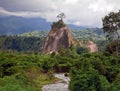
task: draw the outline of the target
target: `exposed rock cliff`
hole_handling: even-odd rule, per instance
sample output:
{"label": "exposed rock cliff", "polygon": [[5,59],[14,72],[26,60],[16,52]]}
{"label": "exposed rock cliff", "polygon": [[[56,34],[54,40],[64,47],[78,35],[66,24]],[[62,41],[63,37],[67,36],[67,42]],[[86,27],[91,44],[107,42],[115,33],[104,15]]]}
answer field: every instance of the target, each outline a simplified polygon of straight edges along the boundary
{"label": "exposed rock cliff", "polygon": [[98,47],[97,46],[93,41],[89,41],[87,47],[88,49],[89,47],[90,52],[97,52],[98,51]]}
{"label": "exposed rock cliff", "polygon": [[98,48],[96,44],[94,44],[96,43],[90,40],[87,41],[83,40],[75,39],[74,42],[74,46],[79,46],[89,49],[89,50],[92,54],[92,52],[97,52],[98,50]]}
{"label": "exposed rock cliff", "polygon": [[57,21],[59,22],[53,23],[53,24],[50,31],[45,40],[42,46],[42,52],[45,53],[55,52],[58,51],[59,48],[62,47],[67,48],[71,46],[73,43],[74,45],[73,37],[72,39],[72,34],[70,30],[68,28],[63,22],[62,20]]}
{"label": "exposed rock cliff", "polygon": [[65,48],[69,48],[71,45],[84,47],[89,49],[91,51],[89,52],[94,52],[98,51],[98,49],[96,45],[93,41],[88,41],[74,40],[72,36],[72,34],[68,27],[66,26],[62,20],[57,21],[59,22],[54,22],[52,26],[51,25],[51,29],[46,38],[42,46],[41,51],[44,53],[48,53],[57,52],[61,47],[67,49]]}

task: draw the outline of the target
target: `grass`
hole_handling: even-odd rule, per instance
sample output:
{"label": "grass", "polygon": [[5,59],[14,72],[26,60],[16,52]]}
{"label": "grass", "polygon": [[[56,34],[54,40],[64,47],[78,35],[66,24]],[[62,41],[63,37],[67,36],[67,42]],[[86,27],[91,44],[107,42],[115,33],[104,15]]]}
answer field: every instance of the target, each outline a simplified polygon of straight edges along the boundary
{"label": "grass", "polygon": [[55,83],[55,82],[59,80],[53,76],[53,72],[51,71],[47,72],[49,73],[44,73],[39,69],[35,67],[30,67],[29,69],[28,67],[25,73],[27,77],[31,84],[32,82],[33,86],[37,88],[37,91],[43,91],[41,89],[44,85],[49,84]]}
{"label": "grass", "polygon": [[40,74],[34,81],[37,85],[38,88],[42,88],[43,85],[44,87],[44,85],[53,83],[57,80],[55,78],[51,79],[50,78],[47,74]]}

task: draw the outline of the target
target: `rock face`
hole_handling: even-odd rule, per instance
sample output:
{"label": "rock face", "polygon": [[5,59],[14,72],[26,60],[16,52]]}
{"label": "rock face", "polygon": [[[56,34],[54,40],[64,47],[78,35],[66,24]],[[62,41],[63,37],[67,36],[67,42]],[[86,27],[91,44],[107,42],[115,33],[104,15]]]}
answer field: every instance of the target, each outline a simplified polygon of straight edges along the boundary
{"label": "rock face", "polygon": [[97,46],[93,41],[89,41],[88,44],[87,49],[88,47],[91,53],[93,52],[97,52],[98,51],[98,47]]}
{"label": "rock face", "polygon": [[74,46],[80,46],[84,48],[87,48],[91,53],[99,51],[98,50],[98,48],[96,44],[94,44],[96,43],[90,40],[86,41],[88,40],[84,41],[86,40],[82,40],[76,39],[74,42]]}
{"label": "rock face", "polygon": [[93,41],[85,41],[77,40],[77,42],[74,38],[73,40],[72,34],[68,27],[66,26],[62,20],[57,21],[59,22],[54,22],[52,26],[51,25],[51,29],[46,38],[44,41],[44,42],[41,48],[41,52],[44,53],[48,53],[57,52],[61,47],[67,49],[65,48],[69,48],[71,45],[85,47],[83,48],[87,48],[91,51],[89,52],[94,52],[98,51],[98,49],[96,45]]}
{"label": "rock face", "polygon": [[54,23],[53,24],[49,33],[44,42],[42,46],[42,52],[44,53],[48,53],[57,52],[58,51],[60,47],[67,48],[68,48],[73,44],[74,44],[73,38],[72,37],[72,33],[71,32],[66,25],[64,25],[63,21],[59,20],[58,22]]}

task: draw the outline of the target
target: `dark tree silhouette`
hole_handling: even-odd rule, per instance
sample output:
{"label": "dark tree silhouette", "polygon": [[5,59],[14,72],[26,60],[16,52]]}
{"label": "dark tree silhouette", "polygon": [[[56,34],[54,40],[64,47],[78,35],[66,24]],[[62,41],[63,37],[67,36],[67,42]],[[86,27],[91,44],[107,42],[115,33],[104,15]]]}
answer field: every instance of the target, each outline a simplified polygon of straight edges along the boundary
{"label": "dark tree silhouette", "polygon": [[120,9],[119,12],[116,13],[114,12],[109,13],[109,15],[106,15],[103,19],[103,29],[106,34],[107,32],[107,36],[106,36],[108,40],[113,41],[111,40],[116,40],[120,39],[120,33],[119,35],[120,27]]}
{"label": "dark tree silhouette", "polygon": [[59,13],[61,14],[57,15],[57,19],[58,17],[60,20],[64,20],[62,19],[65,18],[65,14],[63,13]]}
{"label": "dark tree silhouette", "polygon": [[116,55],[116,59],[117,57],[116,65],[118,62],[118,56],[120,49],[120,33],[119,35],[120,31],[120,9],[119,12],[111,12],[103,18],[103,31],[107,34],[106,37],[110,43],[108,47],[106,48],[110,50],[107,50],[110,52],[111,50],[111,53],[115,53]]}

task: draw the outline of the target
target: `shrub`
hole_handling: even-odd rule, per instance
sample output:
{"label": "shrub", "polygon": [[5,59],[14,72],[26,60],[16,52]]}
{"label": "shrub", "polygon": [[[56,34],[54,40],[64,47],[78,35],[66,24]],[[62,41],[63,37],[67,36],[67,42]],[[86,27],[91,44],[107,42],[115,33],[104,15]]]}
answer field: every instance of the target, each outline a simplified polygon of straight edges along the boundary
{"label": "shrub", "polygon": [[87,72],[83,74],[78,74],[74,77],[71,79],[70,83],[70,87],[71,91],[110,91],[108,90],[109,88],[109,84],[105,77],[102,76],[98,74],[99,73],[95,70],[92,69]]}

